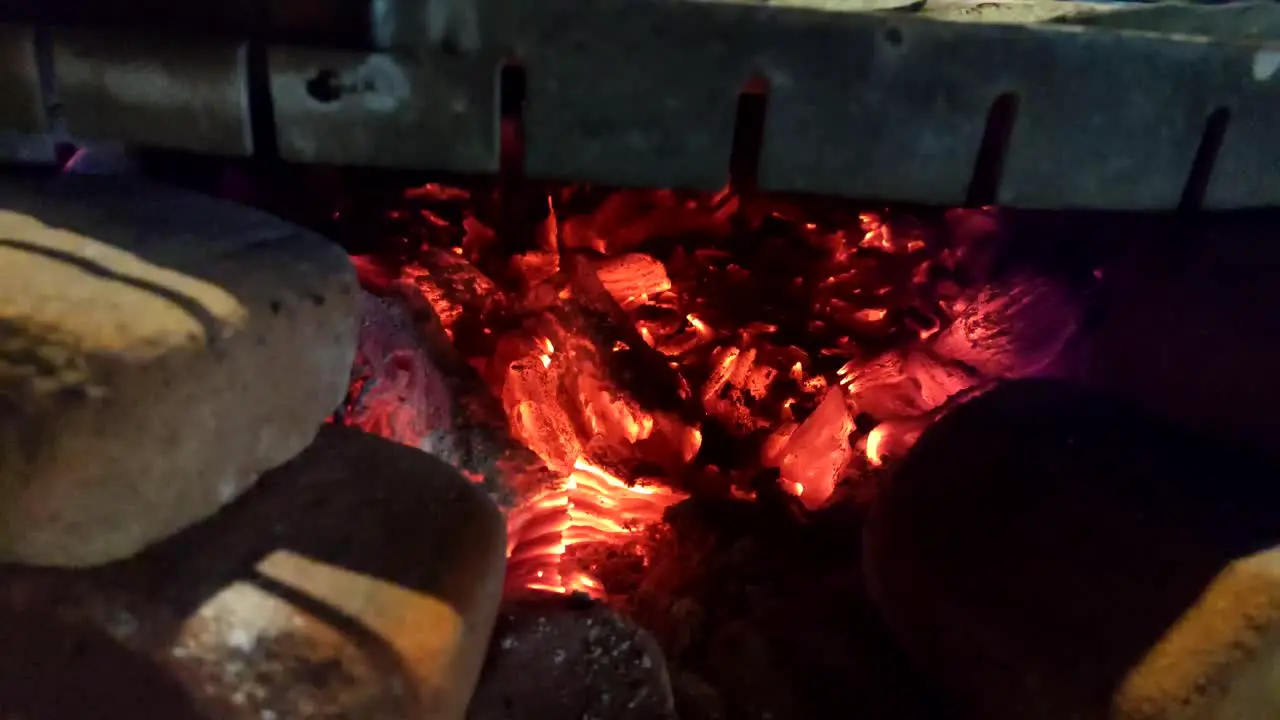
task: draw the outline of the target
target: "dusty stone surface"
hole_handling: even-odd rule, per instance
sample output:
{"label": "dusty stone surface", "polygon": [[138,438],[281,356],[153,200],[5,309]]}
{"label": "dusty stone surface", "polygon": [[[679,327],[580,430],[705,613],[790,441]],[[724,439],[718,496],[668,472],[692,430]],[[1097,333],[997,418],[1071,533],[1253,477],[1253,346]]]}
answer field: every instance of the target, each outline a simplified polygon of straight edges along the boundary
{"label": "dusty stone surface", "polygon": [[89,717],[118,720],[146,717],[258,720],[328,719],[409,720],[461,718],[479,673],[498,608],[505,563],[505,532],[501,514],[481,489],[426,453],[350,429],[326,427],[311,447],[213,517],[125,561],[87,570],[61,570],[11,566],[0,568],[0,634],[6,649],[0,658],[0,706],[7,715],[54,720]]}
{"label": "dusty stone surface", "polygon": [[357,337],[357,283],[342,249],[307,231],[248,208],[135,180],[108,177],[64,176],[52,182],[14,177],[0,182],[0,561],[81,567],[122,558],[209,515],[247,489],[261,473],[290,459],[305,447],[344,395]]}
{"label": "dusty stone surface", "polygon": [[672,690],[661,650],[650,634],[613,613],[608,607],[588,600],[555,596],[505,606],[500,614],[486,666],[467,715],[468,720],[653,720],[676,719]]}
{"label": "dusty stone surface", "polygon": [[1239,448],[1206,440],[1116,402],[1061,385],[1030,381],[1006,385],[968,403],[929,428],[875,501],[865,532],[864,561],[872,597],[900,641],[921,667],[977,716],[994,720],[1081,720],[1267,719],[1280,716],[1280,553],[1275,518],[1280,512],[1280,491],[1270,479],[1280,475],[1274,464]]}

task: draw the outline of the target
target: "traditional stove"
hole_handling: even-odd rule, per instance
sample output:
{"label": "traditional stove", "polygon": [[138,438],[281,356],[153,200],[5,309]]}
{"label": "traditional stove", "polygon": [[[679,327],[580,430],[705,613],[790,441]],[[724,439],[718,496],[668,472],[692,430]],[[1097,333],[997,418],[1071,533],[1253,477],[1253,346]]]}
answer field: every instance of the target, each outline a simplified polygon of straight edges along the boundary
{"label": "traditional stove", "polygon": [[[1257,453],[1270,428],[1258,412],[1275,390],[1224,376],[1264,365],[1271,340],[1194,343],[1179,365],[1147,358],[1148,347],[1180,347],[1186,328],[1143,334],[1144,313],[1161,323],[1195,261],[1226,287],[1188,297],[1232,298],[1232,317],[1268,325],[1268,313],[1238,298],[1271,260],[1257,240],[1275,220],[1248,216],[1236,247],[1206,261],[1203,211],[1274,206],[1280,147],[1266,128],[1280,101],[1275,4],[777,2],[428,0],[307,4],[273,0],[198,7],[59,1],[4,10],[0,39],[3,157],[86,181],[86,213],[114,217],[139,174],[271,211],[342,243],[362,289],[341,304],[360,320],[345,396],[327,423],[321,442],[284,468],[214,518],[119,565],[65,576],[11,569],[15,598],[53,597],[100,626],[117,605],[98,596],[147,596],[184,547],[210,548],[271,513],[244,506],[290,507],[289,483],[337,488],[362,456],[391,475],[404,463],[367,444],[376,435],[444,459],[504,511],[503,607],[470,717],[685,717],[812,717],[828,705],[885,717],[945,717],[963,709],[997,717],[1172,718],[1175,707],[1268,718],[1268,641],[1214,623],[1270,628],[1268,566],[1267,498],[1224,482],[1221,503],[1186,477],[1217,471],[1213,454],[1231,452],[1233,478],[1271,467]],[[335,659],[350,694],[307,694],[252,674],[281,660],[249,640],[274,610],[242,593],[194,612],[226,637],[182,625],[174,657],[231,649],[243,653],[200,668],[204,707],[229,699],[228,718],[344,710],[400,718],[374,695],[402,700]],[[334,605],[380,635],[417,637],[486,635],[492,609],[459,620],[398,595],[396,602]],[[254,567],[278,596],[308,609],[301,591],[380,597],[350,571],[324,569],[286,546]],[[23,189],[6,208],[55,228],[65,189],[47,204]],[[1097,540],[1064,517],[1099,502]],[[1037,612],[1029,623],[990,594],[1004,586]],[[153,653],[159,633],[145,620],[141,634],[108,629]],[[1175,500],[1147,503],[1156,471],[1172,483]],[[970,583],[944,548],[978,554]],[[470,694],[476,671],[466,660],[447,682]],[[466,532],[441,519],[432,540],[448,547]],[[407,672],[428,699],[437,676],[415,665]],[[284,663],[283,679],[302,688],[313,670]],[[456,716],[466,698],[412,711]],[[1172,462],[1159,443],[1205,446]],[[1044,566],[1016,585],[1007,577],[1043,556]],[[1080,547],[1062,557],[1041,530]],[[939,505],[972,514],[975,530]],[[406,607],[437,624],[416,627]],[[459,513],[483,527],[484,509]],[[457,557],[487,558],[481,543]],[[1095,581],[1106,593],[1072,595]],[[1204,312],[1189,327],[1218,325]]]}

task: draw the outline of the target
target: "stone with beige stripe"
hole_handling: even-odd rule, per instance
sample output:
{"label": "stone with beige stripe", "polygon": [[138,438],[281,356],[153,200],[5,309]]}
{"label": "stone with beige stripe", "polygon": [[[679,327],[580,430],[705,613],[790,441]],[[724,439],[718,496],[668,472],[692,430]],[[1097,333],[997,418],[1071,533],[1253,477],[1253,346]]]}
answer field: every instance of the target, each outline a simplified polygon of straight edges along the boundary
{"label": "stone with beige stripe", "polygon": [[78,571],[9,566],[0,570],[0,635],[6,642],[0,657],[0,706],[15,717],[120,720],[161,717],[171,720],[313,720],[317,718],[376,720],[461,720],[475,687],[498,611],[505,565],[505,523],[485,491],[427,453],[350,429],[328,426],[301,456],[264,476],[256,486],[214,516],[124,561]]}
{"label": "stone with beige stripe", "polygon": [[342,250],[319,236],[250,208],[134,179],[99,176],[65,176],[47,181],[21,175],[0,180],[0,561],[59,566],[87,566],[123,558],[207,516],[246,490],[263,472],[286,461],[305,448],[345,392],[357,332],[356,279]]}

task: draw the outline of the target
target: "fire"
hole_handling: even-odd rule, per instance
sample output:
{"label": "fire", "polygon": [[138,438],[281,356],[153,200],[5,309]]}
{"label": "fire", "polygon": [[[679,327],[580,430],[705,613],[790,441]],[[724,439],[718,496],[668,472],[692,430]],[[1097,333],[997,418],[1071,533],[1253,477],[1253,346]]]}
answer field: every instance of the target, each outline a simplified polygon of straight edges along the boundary
{"label": "fire", "polygon": [[552,354],[554,354],[555,350],[553,343],[547,338],[542,338],[541,341],[542,348],[546,351],[541,354],[538,357],[544,368],[549,368],[552,361]]}
{"label": "fire", "polygon": [[884,426],[877,426],[871,430],[866,439],[865,451],[867,460],[872,466],[879,466],[883,464],[882,447],[885,431]]}
{"label": "fire", "polygon": [[654,485],[631,484],[579,457],[561,486],[529,499],[516,516],[514,512],[509,524],[512,535],[521,539],[509,550],[508,585],[561,593],[580,592],[597,597],[603,593],[603,585],[588,573],[565,567],[565,557],[570,547],[576,544],[610,542],[660,520],[665,509],[686,496],[668,488]]}
{"label": "fire", "polygon": [[[472,372],[501,415],[501,428],[489,428],[521,462],[464,470],[524,489],[508,516],[509,589],[607,594],[588,559],[590,546],[626,544],[662,519],[667,509],[687,497],[688,479],[713,477],[726,497],[756,502],[760,478],[776,477],[780,489],[810,511],[829,502],[838,483],[857,483],[907,450],[950,400],[996,379],[1041,372],[1052,364],[1078,322],[1078,307],[1057,283],[1033,277],[998,282],[987,277],[990,238],[999,229],[991,209],[955,211],[931,224],[885,213],[834,209],[812,213],[782,201],[744,200],[727,191],[708,197],[664,191],[613,191],[569,187],[552,193],[518,239],[505,237],[470,192],[431,184],[408,191],[392,217],[406,224],[401,260],[355,259],[367,289],[400,299],[445,338],[428,352],[458,355],[450,366]],[[440,436],[466,431],[473,418],[441,419],[407,409],[426,387],[431,410],[450,384],[435,381],[411,342],[361,342],[371,361],[354,384],[347,421],[434,452],[445,452]],[[462,415],[483,401],[452,402]]]}

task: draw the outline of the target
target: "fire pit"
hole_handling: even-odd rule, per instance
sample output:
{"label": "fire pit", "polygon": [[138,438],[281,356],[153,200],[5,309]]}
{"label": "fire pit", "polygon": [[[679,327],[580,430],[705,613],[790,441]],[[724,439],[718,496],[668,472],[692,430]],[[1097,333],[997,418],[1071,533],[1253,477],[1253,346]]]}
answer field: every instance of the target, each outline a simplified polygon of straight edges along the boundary
{"label": "fire pit", "polygon": [[[571,557],[595,544],[621,542],[660,520],[665,510],[693,494],[703,499],[770,502],[812,512],[827,504],[843,480],[842,493],[869,498],[884,462],[901,454],[947,404],[1000,379],[1066,373],[1065,359],[1103,270],[1083,265],[1052,276],[1021,269],[1000,274],[1002,230],[995,210],[958,210],[925,219],[799,201],[745,200],[729,192],[703,198],[664,191],[557,190],[542,204],[530,248],[515,252],[492,229],[501,219],[479,216],[472,192],[431,184],[407,191],[405,203],[388,211],[400,229],[389,237],[386,253],[355,257],[368,297],[356,371],[341,421],[444,456],[510,495],[511,583],[516,587],[607,595],[592,561]],[[496,455],[526,466],[493,466],[479,443],[507,443]],[[483,422],[498,423],[479,441],[466,437]]]}
{"label": "fire pit", "polygon": [[[690,688],[715,679],[716,690],[701,696],[731,716],[787,717],[819,712],[814,688],[863,671],[829,636],[863,600],[852,561],[862,511],[885,473],[932,421],[959,401],[1001,379],[1069,374],[1088,303],[1102,282],[1101,255],[1077,247],[1079,262],[1055,266],[1009,252],[1008,231],[995,209],[888,211],[829,201],[566,187],[553,189],[518,219],[486,189],[429,184],[408,189],[386,208],[381,250],[354,257],[366,292],[358,357],[350,394],[336,420],[435,453],[487,485],[509,509],[507,595],[512,601],[532,592],[584,594],[624,610],[659,637],[686,705]],[[809,682],[759,646],[771,631],[842,659]],[[514,238],[494,229],[528,223]]]}
{"label": "fire pit", "polygon": [[[1116,244],[1115,233],[1152,232],[1150,221],[1040,215],[983,208],[888,207],[733,190],[710,194],[490,181],[408,182],[400,176],[288,171],[289,183],[229,165],[155,155],[142,168],[163,178],[180,166],[186,182],[207,193],[245,198],[318,227],[348,247],[340,262],[362,287],[338,304],[359,318],[353,365],[342,371],[330,426],[307,452],[214,518],[129,560],[84,574],[10,569],[11,598],[49,598],[62,615],[107,631],[134,649],[176,632],[171,654],[219,698],[244,690],[245,707],[290,713],[337,696],[276,691],[320,635],[296,647],[235,640],[280,632],[246,609],[268,602],[249,593],[217,591],[200,607],[199,623],[155,619],[191,613],[194,589],[174,596],[174,559],[220,546],[235,556],[216,577],[192,571],[181,587],[222,588],[229,572],[250,557],[269,590],[336,595],[338,609],[393,639],[401,622],[437,612],[387,586],[363,590],[353,571],[389,578],[385,557],[325,540],[327,518],[362,504],[342,478],[366,463],[390,480],[411,457],[438,456],[503,509],[505,548],[476,536],[474,548],[450,556],[492,568],[489,552],[507,557],[503,576],[437,586],[483,618],[484,587],[502,586],[503,605],[490,642],[482,620],[463,622],[487,658],[470,711],[474,719],[514,717],[807,717],[831,705],[897,717],[940,717],[954,712],[905,657],[879,618],[858,553],[867,514],[933,426],[954,427],[978,398],[1029,379],[1098,384],[1124,367],[1099,370],[1099,358],[1135,355],[1115,348],[1116,290],[1133,280],[1132,248]],[[364,684],[372,669],[342,663],[340,705],[397,718]],[[917,595],[902,596],[893,571],[879,570],[879,596],[910,613]],[[271,530],[270,518],[294,515],[293,504],[327,495],[335,499],[302,513],[314,520]],[[1219,419],[1190,385],[1185,396],[1209,422],[1207,444]],[[271,680],[229,671],[281,661]],[[393,458],[370,444],[377,435],[403,446]],[[273,197],[254,189],[264,178],[291,190]],[[312,294],[301,307],[330,308],[336,296]],[[478,506],[465,511],[477,528],[493,524]],[[458,659],[460,678],[480,661]],[[415,515],[406,496],[398,524]],[[1070,681],[1057,697],[1078,701]],[[418,653],[409,635],[396,652]]]}
{"label": "fire pit", "polygon": [[[663,692],[683,717],[808,717],[833,705],[896,717],[939,717],[954,712],[904,658],[877,618],[857,556],[866,511],[926,429],[1001,382],[1034,377],[1096,385],[1097,342],[1106,342],[1116,288],[1130,281],[1134,250],[1116,241],[1130,233],[1152,233],[1151,221],[1119,216],[1062,216],[973,208],[890,207],[728,190],[710,194],[470,181],[411,183],[383,176],[358,193],[330,185],[333,210],[313,213],[313,221],[347,245],[362,284],[361,330],[347,398],[332,420],[438,455],[483,487],[505,508],[508,536],[504,604],[472,711],[474,718],[551,716],[582,703],[597,717],[664,717]],[[599,647],[574,635],[603,620],[607,606],[636,624],[612,626]],[[575,672],[553,681],[558,667],[581,670],[586,698],[567,690]],[[619,667],[615,649],[633,645],[644,650]],[[665,659],[667,681],[646,670]]]}
{"label": "fire pit", "polygon": [[[1195,210],[1274,203],[1264,128],[1276,52],[1236,25],[1257,15],[943,3],[880,14],[744,3],[655,2],[635,24],[622,0],[579,9],[558,0],[541,5],[441,3],[424,19],[403,7],[355,13],[372,26],[334,34],[275,3],[242,42],[239,11],[209,9],[206,32],[163,13],[148,22],[199,38],[188,49],[141,42],[171,87],[200,85],[215,102],[162,102],[98,80],[136,68],[133,45],[67,28],[0,26],[0,56],[20,60],[0,79],[18,100],[4,121],[46,141],[80,133],[187,150],[61,156],[61,178],[0,178],[0,281],[0,452],[0,633],[44,669],[28,678],[14,662],[0,663],[0,713],[49,718],[163,707],[170,717],[285,718],[809,718],[841,712],[883,718],[1080,718],[1273,717],[1276,607],[1269,512],[1278,502],[1241,479],[1272,476],[1274,327],[1253,281],[1274,263],[1257,242],[1275,219],[1237,216],[1226,250],[1211,250]],[[56,24],[135,24],[126,11],[87,15],[73,3],[51,4]],[[1077,131],[1132,86],[1145,90],[1106,133]],[[1157,216],[1027,211],[1060,206],[1179,212]],[[422,20],[436,48],[423,60],[404,32]],[[859,93],[832,93],[833,66],[848,68]],[[1148,87],[1173,73],[1187,91],[1163,98]],[[49,679],[62,664],[80,693],[61,696]],[[0,152],[29,161],[37,149],[3,136]],[[698,82],[671,82],[688,65]],[[683,38],[668,54],[662,32]]]}

